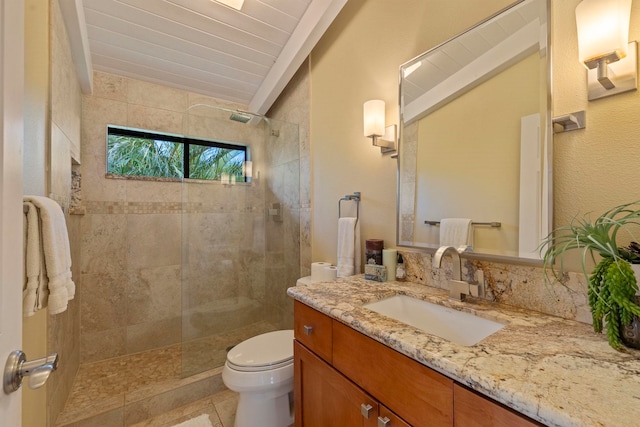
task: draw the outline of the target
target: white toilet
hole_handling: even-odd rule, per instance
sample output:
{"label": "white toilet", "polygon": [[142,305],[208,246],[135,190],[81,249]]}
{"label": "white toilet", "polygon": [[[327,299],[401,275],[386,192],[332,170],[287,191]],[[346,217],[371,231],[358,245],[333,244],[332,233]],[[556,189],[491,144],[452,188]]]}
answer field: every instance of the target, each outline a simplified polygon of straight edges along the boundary
{"label": "white toilet", "polygon": [[235,427],[286,427],[293,424],[293,379],[294,375],[293,358],[293,350],[294,330],[282,330],[259,335],[246,340],[235,346],[228,352],[226,362],[222,372],[222,378],[225,385],[230,389],[239,393],[239,398],[235,421]]}

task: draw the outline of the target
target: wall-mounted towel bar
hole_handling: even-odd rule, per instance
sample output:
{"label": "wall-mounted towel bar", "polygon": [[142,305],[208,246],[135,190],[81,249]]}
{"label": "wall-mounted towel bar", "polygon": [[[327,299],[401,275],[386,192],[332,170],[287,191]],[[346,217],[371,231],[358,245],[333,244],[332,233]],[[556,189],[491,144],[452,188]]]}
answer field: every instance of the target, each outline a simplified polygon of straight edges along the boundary
{"label": "wall-mounted towel bar", "polygon": [[346,195],[338,201],[338,218],[342,217],[341,212],[341,202],[344,201],[354,201],[356,204],[356,218],[359,218],[359,203],[361,199],[361,192],[354,192],[354,193],[350,195]]}
{"label": "wall-mounted towel bar", "polygon": [[[501,226],[501,222],[472,222],[472,225],[477,226],[487,226],[495,228],[500,228]],[[440,221],[429,220],[425,220],[424,223],[428,225],[436,226],[440,226]]]}

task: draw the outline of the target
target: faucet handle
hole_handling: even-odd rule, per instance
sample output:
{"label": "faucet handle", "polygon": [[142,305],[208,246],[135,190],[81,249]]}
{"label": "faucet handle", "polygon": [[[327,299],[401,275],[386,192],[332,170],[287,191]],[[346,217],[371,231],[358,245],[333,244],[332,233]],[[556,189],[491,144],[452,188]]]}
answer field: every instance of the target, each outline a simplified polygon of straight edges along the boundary
{"label": "faucet handle", "polygon": [[481,285],[477,284],[469,284],[469,295],[476,297],[480,297],[482,295],[480,295],[482,290]]}
{"label": "faucet handle", "polygon": [[458,301],[465,301],[466,296],[469,294],[469,283],[459,280],[448,280],[449,290],[449,298]]}
{"label": "faucet handle", "polygon": [[456,249],[459,254],[463,254],[468,252],[472,252],[472,246],[470,245],[459,245]]}

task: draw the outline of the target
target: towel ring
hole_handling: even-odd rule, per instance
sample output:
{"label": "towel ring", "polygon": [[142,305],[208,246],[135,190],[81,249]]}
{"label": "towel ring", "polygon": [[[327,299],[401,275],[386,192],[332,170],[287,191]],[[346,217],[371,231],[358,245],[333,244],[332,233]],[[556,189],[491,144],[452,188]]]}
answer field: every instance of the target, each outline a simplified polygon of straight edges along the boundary
{"label": "towel ring", "polygon": [[359,218],[359,203],[361,199],[361,192],[354,192],[354,193],[350,195],[346,195],[342,198],[339,199],[338,204],[338,218],[342,218],[341,211],[341,202],[344,201],[354,201],[356,204],[356,218],[360,219]]}

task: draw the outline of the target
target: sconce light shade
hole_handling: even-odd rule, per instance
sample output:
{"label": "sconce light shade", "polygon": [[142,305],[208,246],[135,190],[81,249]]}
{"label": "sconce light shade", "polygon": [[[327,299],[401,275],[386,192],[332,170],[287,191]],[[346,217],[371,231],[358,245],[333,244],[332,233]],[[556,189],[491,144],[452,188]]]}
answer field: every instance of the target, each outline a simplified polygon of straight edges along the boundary
{"label": "sconce light shade", "polygon": [[616,61],[623,58],[627,55],[629,26],[632,0],[583,0],[575,9],[578,34],[579,60],[589,69],[595,68],[600,60],[604,60],[608,63]]}
{"label": "sconce light shade", "polygon": [[396,131],[396,125],[385,126],[385,102],[381,100],[370,100],[364,103],[363,110],[363,116],[364,136],[372,138],[372,144],[380,148],[383,154],[396,152],[396,142],[397,138]]}
{"label": "sconce light shade", "polygon": [[583,0],[575,9],[578,35],[578,51],[580,62],[584,64],[588,70],[587,80],[588,86],[588,99],[593,100],[637,89],[637,67],[636,56],[637,46],[636,42],[629,43],[628,38],[632,0]]}
{"label": "sconce light shade", "polygon": [[381,100],[370,100],[364,103],[363,112],[364,136],[369,137],[378,137],[385,134],[385,102]]}

